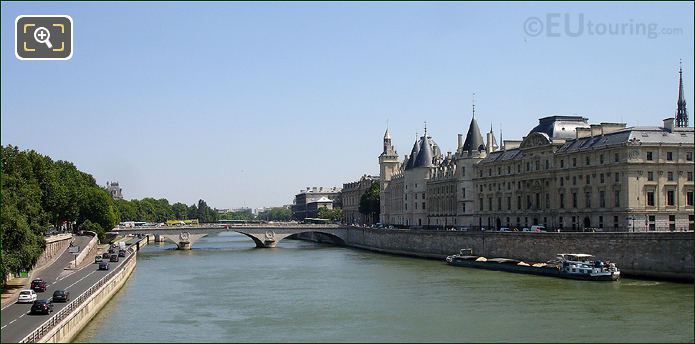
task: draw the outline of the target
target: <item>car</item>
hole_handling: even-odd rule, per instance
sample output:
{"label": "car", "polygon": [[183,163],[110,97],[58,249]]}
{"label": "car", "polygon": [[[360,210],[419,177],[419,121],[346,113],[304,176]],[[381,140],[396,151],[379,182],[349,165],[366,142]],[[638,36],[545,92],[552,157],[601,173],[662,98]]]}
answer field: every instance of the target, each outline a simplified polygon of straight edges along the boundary
{"label": "car", "polygon": [[498,230],[501,232],[509,232],[510,230],[510,229],[506,227],[502,227]]}
{"label": "car", "polygon": [[110,261],[113,262],[118,262],[119,260],[119,258],[117,254],[111,254],[110,257]]}
{"label": "car", "polygon": [[525,232],[529,232],[532,231],[528,228],[523,228],[522,231]]}
{"label": "car", "polygon": [[110,254],[114,254],[115,253],[115,249],[112,247],[111,246],[108,250],[109,255]]}
{"label": "car", "polygon": [[545,232],[545,227],[541,225],[532,225],[530,229],[531,232]]}
{"label": "car", "polygon": [[98,270],[109,270],[109,262],[104,260],[99,263],[99,266]]}
{"label": "car", "polygon": [[32,303],[37,300],[37,295],[35,291],[30,289],[26,289],[20,291],[17,303]]}
{"label": "car", "polygon": [[94,262],[96,263],[100,263],[103,259],[104,258],[100,255],[96,255],[98,256],[95,256],[95,258]]}
{"label": "car", "polygon": [[66,302],[70,300],[70,292],[65,290],[55,290],[51,299],[52,302]]}
{"label": "car", "polygon": [[31,314],[48,314],[53,311],[53,303],[49,300],[37,300],[33,302],[31,309]]}
{"label": "car", "polygon": [[108,260],[110,258],[110,254],[108,252],[104,252],[102,255],[102,259],[104,259]]}
{"label": "car", "polygon": [[43,292],[46,290],[47,286],[45,281],[39,278],[35,279],[31,282],[31,289],[38,292]]}
{"label": "car", "polygon": [[119,250],[118,255],[120,257],[125,257],[126,255],[126,251],[124,250]]}

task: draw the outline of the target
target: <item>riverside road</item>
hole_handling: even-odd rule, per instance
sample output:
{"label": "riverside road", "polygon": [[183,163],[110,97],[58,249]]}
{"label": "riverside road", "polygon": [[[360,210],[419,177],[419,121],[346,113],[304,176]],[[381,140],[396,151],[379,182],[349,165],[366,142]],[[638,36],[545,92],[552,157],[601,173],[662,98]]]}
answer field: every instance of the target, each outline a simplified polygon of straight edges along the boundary
{"label": "riverside road", "polygon": [[[47,283],[47,291],[38,294],[38,299],[50,299],[55,290],[62,289],[69,291],[71,300],[76,298],[92,286],[100,279],[110,271],[120,268],[125,258],[121,257],[117,263],[111,262],[108,271],[98,271],[98,265],[93,263],[75,271],[67,276],[61,276],[66,266],[74,259],[73,255],[66,250],[55,262],[33,277],[45,279]],[[30,315],[31,303],[23,304],[14,303],[1,310],[1,342],[16,342],[20,341],[40,326],[53,315],[69,303],[54,303],[54,312],[49,315]],[[77,236],[74,242],[82,248],[86,246],[91,237],[85,236]],[[85,258],[93,261],[94,257],[89,256]]]}

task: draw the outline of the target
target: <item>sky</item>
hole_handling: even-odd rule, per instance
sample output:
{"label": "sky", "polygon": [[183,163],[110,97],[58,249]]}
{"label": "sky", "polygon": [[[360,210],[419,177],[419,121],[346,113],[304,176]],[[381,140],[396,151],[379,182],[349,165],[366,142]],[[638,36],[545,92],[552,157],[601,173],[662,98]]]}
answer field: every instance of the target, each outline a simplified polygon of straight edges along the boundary
{"label": "sky", "polygon": [[[378,159],[387,122],[399,155],[409,154],[417,132],[422,136],[424,124],[443,152],[456,150],[457,133],[465,134],[471,119],[472,96],[475,92],[476,118],[482,130],[502,131],[504,139],[520,139],[544,117],[555,114],[586,116],[590,123],[624,122],[631,126],[659,126],[676,111],[679,62],[682,58],[686,99],[693,125],[693,2],[588,3],[330,2],[291,3],[159,2],[70,3],[66,2],[2,2],[0,143],[35,150],[56,160],[69,160],[103,185],[108,181],[119,181],[126,199],[153,197],[191,204],[200,199],[217,208],[277,206],[291,203],[295,194],[308,186],[337,186],[379,172]],[[74,20],[74,54],[69,61],[20,61],[14,57],[14,22],[18,14],[69,14]]]}

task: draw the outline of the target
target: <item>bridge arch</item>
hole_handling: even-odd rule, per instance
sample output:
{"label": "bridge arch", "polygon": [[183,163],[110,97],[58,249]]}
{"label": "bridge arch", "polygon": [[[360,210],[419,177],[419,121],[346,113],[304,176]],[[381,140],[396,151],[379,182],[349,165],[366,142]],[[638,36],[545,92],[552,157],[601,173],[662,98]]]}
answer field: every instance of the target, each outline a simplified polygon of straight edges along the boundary
{"label": "bridge arch", "polygon": [[345,235],[345,231],[341,229],[300,228],[294,229],[283,228],[281,229],[244,229],[240,228],[231,230],[251,238],[255,243],[257,248],[268,248],[275,247],[281,240],[294,235],[298,236],[310,233],[315,234],[308,238],[304,235],[304,239],[320,242],[329,242],[336,245],[342,246],[346,244]]}

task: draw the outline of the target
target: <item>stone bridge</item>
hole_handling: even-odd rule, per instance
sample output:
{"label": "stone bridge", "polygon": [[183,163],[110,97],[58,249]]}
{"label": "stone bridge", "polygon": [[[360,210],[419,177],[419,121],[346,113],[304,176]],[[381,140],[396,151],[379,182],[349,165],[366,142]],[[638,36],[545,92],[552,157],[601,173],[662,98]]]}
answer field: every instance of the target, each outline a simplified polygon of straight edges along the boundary
{"label": "stone bridge", "polygon": [[[279,241],[292,235],[299,235],[304,234],[304,239],[314,240],[324,242],[330,242],[337,245],[345,245],[348,230],[340,225],[332,224],[309,224],[283,223],[281,224],[273,224],[233,225],[229,224],[221,225],[203,225],[189,228],[175,227],[142,228],[120,229],[123,233],[131,233],[154,234],[159,237],[176,243],[180,249],[190,249],[190,245],[185,245],[185,240],[180,240],[180,234],[173,234],[184,230],[189,233],[189,237],[193,239],[190,244],[207,234],[214,234],[227,231],[234,231],[246,236],[253,240],[257,247],[262,248],[275,247]],[[183,241],[184,245],[180,245]]]}
{"label": "stone bridge", "polygon": [[171,235],[160,235],[161,238],[169,241],[174,242],[179,250],[190,250],[194,242],[207,235],[208,234],[191,234],[188,232],[183,232],[177,235],[169,234]]}
{"label": "stone bridge", "polygon": [[346,229],[338,226],[299,226],[295,227],[274,227],[258,228],[248,227],[233,227],[228,229],[244,235],[252,239],[258,248],[271,248],[276,246],[279,241],[293,235],[298,235],[306,233],[310,233],[334,244],[339,245],[345,245],[347,236]]}

